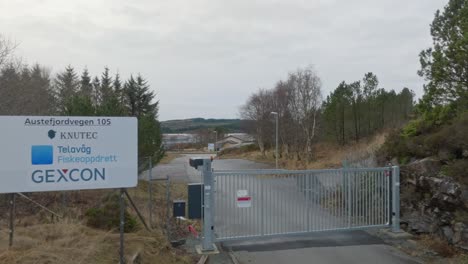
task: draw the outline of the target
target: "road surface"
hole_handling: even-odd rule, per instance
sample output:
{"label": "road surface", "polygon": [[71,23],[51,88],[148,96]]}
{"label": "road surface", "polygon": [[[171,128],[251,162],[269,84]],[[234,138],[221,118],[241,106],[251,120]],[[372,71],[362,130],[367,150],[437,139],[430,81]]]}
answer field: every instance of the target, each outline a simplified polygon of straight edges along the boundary
{"label": "road surface", "polygon": [[[279,237],[257,240],[223,242],[222,247],[232,252],[240,263],[253,263],[264,264],[285,263],[289,264],[302,263],[376,263],[391,264],[395,263],[410,264],[419,262],[391,246],[386,244],[380,239],[364,231],[343,231],[339,232],[315,233],[307,236],[283,238]],[[232,191],[242,187],[233,185],[239,184],[238,181],[230,182],[228,181],[220,185],[217,207],[217,212],[227,216],[223,218],[217,217],[216,227],[220,233],[250,234],[261,225],[260,219],[253,224],[247,220],[242,221],[241,216],[236,214],[233,206],[227,206],[226,197],[232,196]],[[174,160],[170,164],[157,166],[153,171],[153,178],[164,178],[168,175],[172,181],[193,182],[201,182],[200,172],[188,166],[188,161],[191,156],[210,158],[210,155],[185,155]],[[271,212],[267,217],[287,223],[285,228],[290,228],[304,224],[288,218],[284,211],[295,212],[301,209],[297,202],[300,198],[292,196],[285,196],[285,199],[292,199],[296,205],[291,204],[280,210],[273,204],[267,206]],[[271,168],[270,165],[237,159],[230,159],[226,160],[215,160],[212,165],[215,170],[263,169]],[[319,219],[325,222],[318,225],[325,225],[335,218],[329,216],[325,216],[325,212],[315,211],[320,215]],[[244,184],[252,184],[254,180],[242,182]],[[252,217],[258,217],[250,214],[247,218]],[[283,192],[278,188],[279,195]],[[142,175],[144,179],[147,172]],[[284,188],[288,188],[286,184]]]}

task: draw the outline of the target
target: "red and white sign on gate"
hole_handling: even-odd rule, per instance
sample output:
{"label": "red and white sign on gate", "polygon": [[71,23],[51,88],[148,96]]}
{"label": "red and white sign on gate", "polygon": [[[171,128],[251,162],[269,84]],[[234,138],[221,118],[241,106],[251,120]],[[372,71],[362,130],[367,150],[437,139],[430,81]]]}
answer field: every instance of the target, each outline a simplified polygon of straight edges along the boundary
{"label": "red and white sign on gate", "polygon": [[247,208],[251,207],[252,201],[252,197],[248,195],[248,191],[246,190],[238,190],[237,193],[237,207],[240,208]]}

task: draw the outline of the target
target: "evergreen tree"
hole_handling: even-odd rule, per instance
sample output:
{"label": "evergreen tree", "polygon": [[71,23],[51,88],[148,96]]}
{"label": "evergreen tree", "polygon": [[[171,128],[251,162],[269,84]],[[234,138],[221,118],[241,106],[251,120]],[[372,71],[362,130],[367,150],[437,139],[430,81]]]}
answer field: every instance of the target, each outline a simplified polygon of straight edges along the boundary
{"label": "evergreen tree", "polygon": [[109,101],[113,95],[113,91],[112,84],[113,82],[109,72],[109,68],[107,67],[105,67],[104,71],[101,76],[100,89],[101,99],[101,103],[107,103],[108,99]]}
{"label": "evergreen tree", "polygon": [[66,113],[69,100],[78,92],[79,86],[79,80],[77,75],[74,70],[74,68],[69,65],[66,68],[64,72],[57,74],[54,85],[54,89],[56,94],[57,108],[58,112],[62,114]]}
{"label": "evergreen tree", "polygon": [[464,0],[450,0],[442,12],[438,10],[431,25],[431,33],[433,41],[433,47],[425,50],[420,53],[421,70],[417,73],[429,82],[425,87],[425,94],[420,102],[419,109],[426,113],[438,106],[442,106],[448,103],[453,103],[462,111],[468,108],[468,54],[467,50],[468,44],[468,1]]}
{"label": "evergreen tree", "polygon": [[85,68],[81,76],[80,87],[80,94],[83,96],[88,97],[91,99],[93,91],[93,87],[91,83],[91,76],[90,76],[87,68]]}
{"label": "evergreen tree", "polygon": [[149,86],[142,76],[138,75],[136,79],[131,75],[130,78],[125,84],[125,90],[127,106],[129,115],[138,117],[139,128],[138,126],[139,134],[139,157],[152,156],[157,163],[163,157],[164,153],[162,145],[162,137],[160,129],[160,125],[157,119],[158,109],[158,101],[154,101],[155,96],[154,92],[150,90]]}

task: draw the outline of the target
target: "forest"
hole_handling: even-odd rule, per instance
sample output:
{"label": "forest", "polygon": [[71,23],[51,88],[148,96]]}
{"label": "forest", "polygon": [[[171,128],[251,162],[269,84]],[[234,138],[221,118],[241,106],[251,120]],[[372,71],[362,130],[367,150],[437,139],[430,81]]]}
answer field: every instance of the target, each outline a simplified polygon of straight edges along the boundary
{"label": "forest", "polygon": [[107,66],[99,76],[92,76],[86,68],[79,74],[71,65],[53,75],[47,67],[38,64],[28,65],[14,55],[15,43],[0,35],[0,115],[87,116],[133,116],[138,118],[138,130],[139,142],[138,151],[139,157],[153,157],[154,162],[158,162],[163,157],[164,153],[161,142],[160,124],[158,120],[158,109],[159,103],[145,78],[139,74],[130,76],[127,80],[122,80],[119,73],[112,74]]}

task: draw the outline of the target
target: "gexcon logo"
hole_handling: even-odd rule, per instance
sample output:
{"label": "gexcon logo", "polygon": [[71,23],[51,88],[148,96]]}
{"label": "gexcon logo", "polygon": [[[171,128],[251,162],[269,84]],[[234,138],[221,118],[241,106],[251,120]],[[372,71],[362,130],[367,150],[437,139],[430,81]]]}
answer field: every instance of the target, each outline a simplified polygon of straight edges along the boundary
{"label": "gexcon logo", "polygon": [[31,146],[31,161],[32,165],[48,165],[53,164],[53,146],[51,145],[35,145]]}
{"label": "gexcon logo", "polygon": [[34,183],[50,183],[71,182],[75,182],[82,181],[80,182],[99,181],[106,181],[106,172],[105,168],[84,168],[82,169],[74,168],[72,169],[40,169],[34,170],[31,174],[31,178]]}

